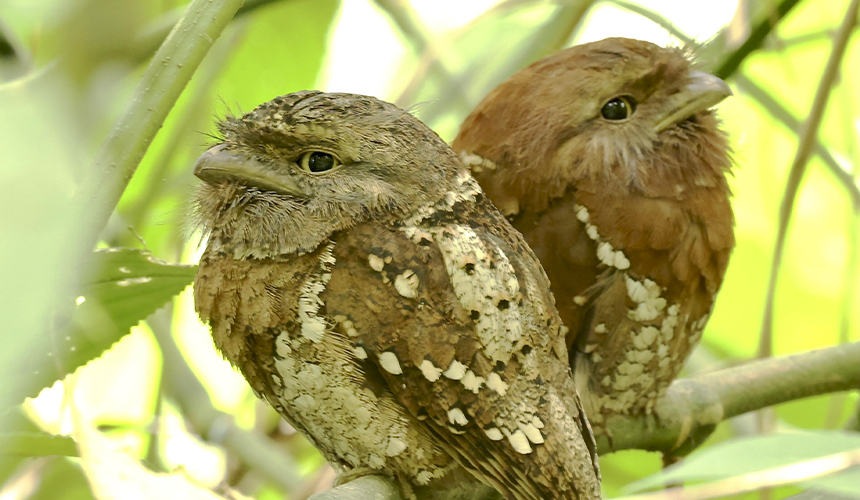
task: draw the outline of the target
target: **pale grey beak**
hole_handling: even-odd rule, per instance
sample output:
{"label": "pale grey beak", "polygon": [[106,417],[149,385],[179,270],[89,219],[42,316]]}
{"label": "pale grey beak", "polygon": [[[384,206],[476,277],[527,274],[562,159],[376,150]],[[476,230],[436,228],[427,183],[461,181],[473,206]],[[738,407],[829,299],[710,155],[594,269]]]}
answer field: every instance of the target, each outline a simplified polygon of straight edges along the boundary
{"label": "pale grey beak", "polygon": [[690,81],[684,89],[670,98],[666,114],[659,117],[654,128],[656,134],[688,118],[694,114],[712,107],[733,94],[727,83],[716,76],[700,71],[693,70],[689,73]]}
{"label": "pale grey beak", "polygon": [[241,185],[298,197],[306,197],[305,192],[287,176],[278,174],[271,166],[262,163],[243,152],[227,149],[227,145],[221,144],[212,147],[205,151],[197,161],[194,168],[194,175],[208,183],[234,182]]}

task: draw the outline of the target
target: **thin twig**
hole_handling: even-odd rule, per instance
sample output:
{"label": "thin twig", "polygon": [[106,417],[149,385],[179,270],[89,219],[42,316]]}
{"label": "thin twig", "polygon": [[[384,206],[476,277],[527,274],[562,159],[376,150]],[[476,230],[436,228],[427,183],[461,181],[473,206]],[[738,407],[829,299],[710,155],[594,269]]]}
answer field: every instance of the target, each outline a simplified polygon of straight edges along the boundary
{"label": "thin twig", "polygon": [[[196,130],[195,122],[200,120],[202,108],[209,103],[209,93],[219,74],[225,69],[229,54],[238,46],[238,41],[246,34],[245,24],[239,23],[238,29],[232,30],[229,37],[214,46],[212,56],[195,76],[196,86],[175,125],[175,130],[181,131]],[[153,161],[153,171],[149,174],[150,182],[146,183],[142,191],[133,201],[130,208],[124,212],[127,214],[127,224],[133,228],[138,228],[154,203],[162,194],[167,187],[178,185],[166,178],[170,172],[173,161],[185,135],[178,133],[170,135],[157,159]],[[187,167],[182,173],[187,176]]]}
{"label": "thin twig", "polygon": [[[553,18],[536,30],[534,35],[516,47],[516,51],[506,55],[505,64],[495,72],[495,77],[486,81],[491,87],[499,83],[526,65],[542,57],[559,49],[570,37],[584,16],[596,0],[573,0],[559,5]],[[484,95],[487,89],[483,92],[476,92],[471,81],[475,72],[479,71],[476,67],[450,80],[437,92],[438,99],[430,103],[422,109],[420,117],[424,122],[430,123],[445,111],[450,109],[448,99],[461,88],[469,88],[478,95]],[[519,5],[531,3],[520,0],[512,3]],[[398,99],[400,105],[407,104]],[[462,111],[469,111],[468,107]]]}
{"label": "thin twig", "polygon": [[800,134],[798,148],[786,184],[785,194],[780,209],[780,217],[777,236],[770,273],[767,295],[758,353],[759,357],[769,356],[772,351],[772,332],[774,297],[778,272],[780,267],[789,223],[792,213],[794,204],[807,163],[814,146],[818,129],[834,82],[836,78],[852,29],[857,20],[858,9],[860,9],[860,0],[852,0],[835,38],[832,51],[828,60],[818,88],[815,95],[809,116]]}
{"label": "thin twig", "polygon": [[214,408],[206,390],[188,365],[171,334],[169,308],[159,311],[149,318],[148,322],[159,344],[163,359],[162,368],[162,382],[164,393],[178,404],[183,416],[188,419],[193,429],[202,434],[204,438],[221,445],[233,456],[237,458],[288,493],[299,488],[303,481],[298,473],[299,468],[292,459],[262,434],[247,431],[235,425],[233,417]]}
{"label": "thin twig", "polygon": [[[464,35],[485,21],[494,17],[503,15],[510,11],[525,7],[532,4],[545,3],[545,0],[505,0],[483,12],[465,25],[453,30],[447,34],[448,44],[453,46]],[[439,62],[440,53],[425,50],[418,61],[415,72],[394,103],[400,107],[407,108],[413,104],[416,95],[431,68]]]}
{"label": "thin twig", "polygon": [[88,201],[93,213],[93,219],[83,243],[88,253],[94,247],[99,232],[113,211],[128,182],[134,174],[139,163],[179,96],[214,42],[242,4],[244,0],[193,0],[177,26],[158,51],[142,77],[132,96],[130,105],[114,126],[102,145],[93,162],[93,180]]}
{"label": "thin twig", "polygon": [[598,450],[599,454],[626,449],[641,449],[682,454],[690,451],[702,443],[721,421],[755,410],[807,397],[860,388],[860,341],[778,358],[770,358],[675,381],[657,405],[654,414],[634,417],[616,416],[607,419],[606,428],[611,441],[605,436],[598,436]]}
{"label": "thin twig", "polygon": [[[165,40],[173,28],[182,17],[185,11],[185,7],[181,6],[166,12],[154,20],[148,23],[135,34],[131,51],[136,61],[143,62],[151,56]],[[287,0],[245,0],[244,4],[235,12],[234,19],[243,16],[270,4]]]}
{"label": "thin twig", "polygon": [[729,55],[718,67],[714,74],[722,79],[726,79],[733,75],[748,56],[760,48],[769,34],[777,25],[799,2],[799,0],[782,0],[769,15],[765,16],[752,32],[745,42],[736,50]]}
{"label": "thin twig", "polygon": [[[388,14],[401,32],[413,46],[416,54],[422,55],[422,60],[425,56],[430,63],[423,69],[425,75],[435,79],[442,83],[450,81],[453,77],[442,59],[443,54],[452,53],[448,47],[439,47],[440,43],[445,44],[445,39],[441,38],[437,41],[428,36],[424,27],[416,20],[416,16],[410,4],[403,0],[374,0],[377,5]],[[411,104],[415,97],[412,92],[417,90],[418,86],[407,86],[397,101],[401,103],[407,102]],[[465,92],[458,88],[450,96],[455,100],[454,105],[461,106],[467,105]]]}
{"label": "thin twig", "polygon": [[[766,109],[770,116],[797,134],[800,130],[802,124],[788,109],[777,101],[769,92],[747,77],[743,72],[738,72],[733,79],[733,84],[738,88],[761,104]],[[844,188],[851,199],[852,205],[856,209],[860,209],[860,190],[856,181],[849,172],[845,171],[825,146],[816,138],[814,146],[814,153],[819,156],[828,170]]]}
{"label": "thin twig", "polygon": [[695,41],[684,33],[665,17],[640,5],[623,0],[606,0],[610,3],[634,13],[651,21],[664,29],[671,35],[682,41],[686,46],[691,47],[697,45]]}

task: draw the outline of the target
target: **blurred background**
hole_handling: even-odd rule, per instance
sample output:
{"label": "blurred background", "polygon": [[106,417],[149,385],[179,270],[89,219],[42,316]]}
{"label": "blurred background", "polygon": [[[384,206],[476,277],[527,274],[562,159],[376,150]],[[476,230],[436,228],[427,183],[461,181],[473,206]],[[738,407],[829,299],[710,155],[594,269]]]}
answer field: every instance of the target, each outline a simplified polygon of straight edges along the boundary
{"label": "blurred background", "polygon": [[[738,241],[716,309],[685,374],[715,370],[767,354],[783,355],[860,340],[860,190],[860,43],[855,25],[818,132],[818,143],[802,178],[791,216],[774,296],[772,342],[760,342],[770,273],[788,174],[798,146],[798,131],[808,115],[849,1],[727,0],[558,1],[540,0],[249,0],[208,53],[155,138],[99,238],[99,246],[141,248],[165,262],[195,264],[202,250],[198,236],[183,229],[189,197],[197,182],[190,172],[220,117],[247,111],[276,96],[304,89],[369,94],[410,109],[445,139],[452,140],[463,117],[491,88],[526,65],[561,48],[613,36],[640,38],[662,45],[695,46],[699,65],[726,78],[736,95],[718,106],[734,150],[733,203]],[[33,397],[60,374],[76,372],[5,415],[11,430],[0,443],[0,499],[101,499],[113,485],[88,486],[86,477],[116,477],[116,446],[146,464],[139,483],[153,485],[146,472],[183,471],[195,486],[235,491],[261,499],[300,499],[330,486],[334,476],[313,448],[249,391],[247,384],[214,349],[207,328],[196,319],[189,287],[168,303],[155,299],[154,313],[125,333],[87,340],[90,350],[51,376],[51,354],[77,350],[78,338],[43,324],[59,321],[54,302],[78,282],[95,284],[97,271],[78,269],[68,256],[93,214],[78,198],[91,187],[91,162],[114,123],[132,101],[133,91],[153,54],[185,10],[184,0],[0,0],[0,308],[3,367],[17,367],[0,381]],[[811,398],[778,406],[770,421],[775,429],[840,429],[857,409],[857,392]],[[661,470],[660,456],[642,451],[625,451],[601,457],[606,497],[621,496],[626,485]],[[706,445],[757,432],[760,425],[752,415],[722,423]],[[184,289],[194,269],[176,267],[175,291]],[[77,451],[39,432],[72,436],[83,446]],[[781,487],[771,493],[777,499],[799,491],[795,487]],[[762,25],[767,36],[748,42]],[[164,489],[150,498],[169,498]]]}

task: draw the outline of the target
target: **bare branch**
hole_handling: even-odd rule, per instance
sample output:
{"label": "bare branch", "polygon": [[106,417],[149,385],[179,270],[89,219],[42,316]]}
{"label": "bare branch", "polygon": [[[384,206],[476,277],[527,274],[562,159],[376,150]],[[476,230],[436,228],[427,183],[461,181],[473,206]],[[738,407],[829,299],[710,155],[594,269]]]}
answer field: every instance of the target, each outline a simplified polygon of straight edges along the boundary
{"label": "bare branch", "polygon": [[226,448],[229,453],[263,475],[270,481],[288,492],[295,490],[302,484],[302,480],[298,475],[298,467],[291,458],[265,436],[248,431],[237,426],[232,416],[214,408],[207,392],[188,365],[171,335],[169,309],[157,312],[149,318],[148,322],[159,344],[163,359],[162,367],[163,371],[162,381],[164,393],[179,405],[182,413],[189,421],[194,430],[202,434],[207,439]]}
{"label": "bare branch", "polygon": [[381,500],[401,500],[400,489],[392,478],[385,476],[381,476],[372,475],[362,477],[328,491],[311,496],[308,500],[362,500],[366,499]]}
{"label": "bare branch", "polygon": [[834,83],[852,31],[857,19],[860,0],[852,0],[835,38],[832,51],[828,60],[818,88],[815,95],[809,116],[800,135],[797,152],[789,174],[780,210],[780,217],[778,231],[771,268],[759,348],[759,357],[769,356],[772,350],[772,329],[774,300],[778,271],[780,267],[789,223],[800,184],[815,143],[817,133],[830,92]]}
{"label": "bare branch", "polygon": [[[767,111],[769,115],[796,133],[800,131],[802,124],[787,108],[780,103],[765,89],[761,87],[741,72],[734,76],[733,83],[745,93],[760,103]],[[816,140],[814,147],[815,154],[819,156],[828,170],[846,190],[855,209],[860,209],[860,191],[855,180],[850,173],[844,170],[830,152],[820,141]]]}
{"label": "bare branch", "polygon": [[[755,361],[735,367],[676,381],[656,407],[654,414],[640,417],[613,416],[607,420],[607,429],[612,437],[598,436],[598,450],[600,454],[627,449],[640,449],[678,454],[689,452],[703,442],[721,421],[768,406],[822,394],[860,388],[860,342],[782,357]],[[400,500],[399,488],[391,478],[380,476],[365,476],[321,494],[312,496],[310,500],[349,500],[359,498],[372,498],[382,500]]]}
{"label": "bare branch", "polygon": [[757,25],[748,38],[740,47],[729,55],[723,63],[719,65],[714,74],[722,79],[726,79],[733,75],[748,56],[760,48],[766,38],[779,22],[783,18],[799,3],[799,0],[782,0],[773,11],[771,15],[765,16],[763,20]]}
{"label": "bare branch", "polygon": [[598,450],[600,454],[625,449],[641,449],[679,454],[687,453],[702,443],[721,421],[751,411],[790,401],[817,395],[860,388],[860,343],[851,343],[779,358],[770,358],[702,375],[675,381],[664,398],[659,401],[653,415],[631,418],[618,416],[607,419],[607,429],[610,437],[598,436]]}

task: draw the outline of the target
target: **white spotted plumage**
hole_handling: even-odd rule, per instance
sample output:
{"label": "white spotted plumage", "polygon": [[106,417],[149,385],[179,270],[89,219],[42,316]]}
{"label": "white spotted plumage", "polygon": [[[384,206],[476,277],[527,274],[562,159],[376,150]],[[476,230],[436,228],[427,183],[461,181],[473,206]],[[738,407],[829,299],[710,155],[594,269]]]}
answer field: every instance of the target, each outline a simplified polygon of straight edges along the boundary
{"label": "white spotted plumage", "polygon": [[512,347],[519,342],[522,334],[518,301],[520,296],[519,284],[510,261],[504,253],[486,244],[470,227],[463,225],[451,225],[428,229],[442,254],[454,292],[464,309],[477,315],[475,322],[477,335],[481,340],[487,355],[495,362],[509,362]]}

